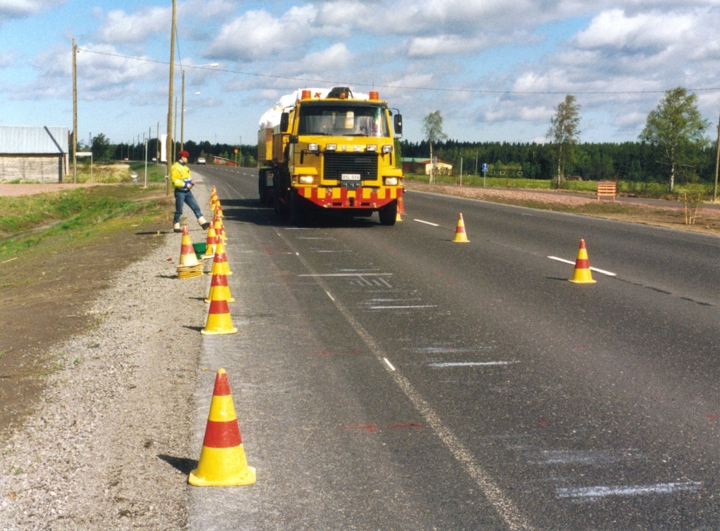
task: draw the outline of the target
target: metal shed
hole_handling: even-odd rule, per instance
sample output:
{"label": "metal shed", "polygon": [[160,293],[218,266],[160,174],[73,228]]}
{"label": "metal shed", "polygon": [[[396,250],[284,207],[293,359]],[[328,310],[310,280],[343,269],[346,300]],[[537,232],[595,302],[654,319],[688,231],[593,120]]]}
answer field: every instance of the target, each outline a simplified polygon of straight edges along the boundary
{"label": "metal shed", "polygon": [[68,175],[68,163],[69,129],[64,127],[38,127],[0,126],[0,181],[47,182],[62,182],[64,177]]}

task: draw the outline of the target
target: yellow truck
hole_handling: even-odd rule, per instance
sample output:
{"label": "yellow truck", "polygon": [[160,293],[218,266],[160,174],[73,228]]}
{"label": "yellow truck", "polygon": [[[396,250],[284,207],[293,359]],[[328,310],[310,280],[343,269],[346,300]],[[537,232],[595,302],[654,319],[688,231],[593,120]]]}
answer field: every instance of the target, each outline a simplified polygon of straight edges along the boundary
{"label": "yellow truck", "polygon": [[402,134],[402,116],[393,113],[375,91],[365,95],[355,95],[348,87],[337,87],[332,89],[305,89],[285,98],[261,118],[258,139],[258,159],[264,167],[260,168],[258,186],[261,202],[268,206],[273,203],[276,213],[289,213],[293,224],[302,224],[321,211],[336,211],[355,216],[370,216],[377,211],[381,225],[394,225],[403,191],[403,173],[398,164],[394,138]]}

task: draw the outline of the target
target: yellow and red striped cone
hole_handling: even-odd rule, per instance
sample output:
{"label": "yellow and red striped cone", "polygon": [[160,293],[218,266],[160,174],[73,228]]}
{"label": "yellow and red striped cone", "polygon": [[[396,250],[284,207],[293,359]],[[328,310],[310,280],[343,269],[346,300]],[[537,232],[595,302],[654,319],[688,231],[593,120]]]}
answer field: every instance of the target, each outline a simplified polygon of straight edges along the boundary
{"label": "yellow and red striped cone", "polygon": [[406,213],[404,206],[403,196],[401,192],[398,197],[398,206],[397,210],[399,214],[403,215],[407,214]]}
{"label": "yellow and red striped cone", "polygon": [[226,242],[226,237],[222,220],[219,216],[215,215],[214,221],[213,225],[218,240],[222,240],[222,242]]}
{"label": "yellow and red striped cone", "polygon": [[206,259],[214,257],[216,249],[217,239],[213,225],[211,224],[208,230],[206,241],[206,251],[202,258]]}
{"label": "yellow and red striped cone", "polygon": [[181,250],[179,264],[181,266],[195,266],[199,265],[199,261],[197,259],[187,227],[185,225],[183,228],[181,244]]}
{"label": "yellow and red striped cone", "polygon": [[237,333],[238,329],[233,325],[227,300],[222,298],[218,299],[212,298],[210,304],[205,328],[200,331],[204,335],[211,335],[232,334]]}
{"label": "yellow and red striped cone", "polygon": [[181,253],[179,263],[177,267],[178,279],[187,279],[202,276],[202,264],[198,261],[187,227],[183,227],[181,246]]}
{"label": "yellow and red striped cone", "polygon": [[256,472],[254,468],[248,467],[226,371],[220,368],[217,373],[203,444],[197,468],[189,473],[188,484],[195,486],[241,486],[254,484],[256,480]]}
{"label": "yellow and red striped cone", "polygon": [[210,274],[214,275],[219,273],[227,275],[231,275],[233,274],[229,267],[229,265],[225,251],[225,246],[219,238],[216,246],[215,259],[214,257],[212,269]]}
{"label": "yellow and red striped cone", "polygon": [[206,304],[214,300],[225,300],[228,302],[233,302],[235,301],[230,292],[226,275],[223,273],[214,273],[212,277],[210,288],[208,296],[205,300]]}
{"label": "yellow and red striped cone", "polygon": [[462,213],[460,213],[458,219],[455,236],[454,237],[453,242],[458,243],[465,243],[469,242],[465,229]]}
{"label": "yellow and red striped cone", "polygon": [[572,278],[569,279],[570,282],[579,283],[597,283],[592,278],[590,267],[589,259],[584,239],[581,239],[578,254],[574,271]]}

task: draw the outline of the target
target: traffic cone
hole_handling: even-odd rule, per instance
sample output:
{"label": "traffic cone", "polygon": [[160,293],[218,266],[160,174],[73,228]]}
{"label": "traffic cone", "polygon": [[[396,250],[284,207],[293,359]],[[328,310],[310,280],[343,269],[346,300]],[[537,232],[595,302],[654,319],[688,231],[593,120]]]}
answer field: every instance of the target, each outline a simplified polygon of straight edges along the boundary
{"label": "traffic cone", "polygon": [[205,328],[200,331],[205,335],[211,335],[232,334],[237,333],[238,329],[233,326],[227,299],[221,298],[213,292],[213,297],[210,301],[210,305]]}
{"label": "traffic cone", "polygon": [[213,264],[212,269],[210,274],[212,275],[220,273],[227,275],[231,275],[234,274],[230,270],[229,265],[225,251],[225,246],[219,238],[216,247],[215,259],[213,260]]}
{"label": "traffic cone", "polygon": [[209,294],[205,301],[207,304],[213,300],[225,300],[228,302],[233,302],[235,301],[230,292],[226,275],[221,272],[212,274],[212,277]]}
{"label": "traffic cone", "polygon": [[462,213],[460,213],[458,219],[456,231],[455,236],[452,242],[459,243],[465,243],[469,242],[466,234],[465,229]]}
{"label": "traffic cone", "polygon": [[181,246],[181,253],[178,268],[177,266],[178,278],[184,279],[202,276],[202,264],[198,261],[187,227],[183,227]]}
{"label": "traffic cone", "polygon": [[218,369],[203,444],[197,468],[189,473],[188,484],[195,486],[241,486],[254,484],[256,480],[256,469],[248,466],[242,442],[239,426],[234,407],[227,375],[225,369]]}
{"label": "traffic cone", "polygon": [[214,257],[216,249],[217,239],[214,228],[211,224],[208,230],[206,241],[206,251],[202,259],[208,259]]}
{"label": "traffic cone", "polygon": [[405,216],[406,212],[404,206],[403,195],[401,194],[398,198],[398,213]]}
{"label": "traffic cone", "polygon": [[216,215],[214,219],[214,223],[213,223],[215,231],[216,236],[219,241],[226,242],[226,237],[224,227],[221,217]]}
{"label": "traffic cone", "polygon": [[572,278],[569,279],[570,282],[579,283],[596,283],[596,281],[592,279],[589,260],[585,242],[584,239],[581,239],[578,254],[574,271]]}

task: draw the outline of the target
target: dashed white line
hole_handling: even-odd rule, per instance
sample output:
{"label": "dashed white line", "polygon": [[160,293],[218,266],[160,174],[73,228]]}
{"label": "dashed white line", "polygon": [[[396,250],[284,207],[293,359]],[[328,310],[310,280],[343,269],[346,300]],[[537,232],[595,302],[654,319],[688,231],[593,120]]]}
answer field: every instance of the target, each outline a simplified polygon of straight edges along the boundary
{"label": "dashed white line", "polygon": [[[617,276],[617,274],[615,273],[600,269],[594,267],[590,267],[590,270],[609,276]],[[569,264],[575,265],[576,262],[557,257],[553,256],[548,256],[549,259]]]}
{"label": "dashed white line", "polygon": [[383,357],[384,362],[385,362],[392,371],[396,371],[395,367],[392,364],[386,357]]}
{"label": "dashed white line", "polygon": [[437,224],[430,222],[418,219],[413,219],[413,221],[415,221],[419,223],[425,224],[436,227],[439,227],[439,224]]}
{"label": "dashed white line", "polygon": [[494,362],[453,362],[431,363],[428,364],[429,367],[439,368],[454,367],[461,367],[484,366],[505,366],[513,364],[518,363],[517,361],[496,361]]}
{"label": "dashed white line", "polygon": [[559,498],[599,498],[611,496],[629,496],[659,494],[672,494],[676,492],[695,492],[702,486],[702,482],[682,482],[680,483],[668,483],[642,486],[602,486],[570,488],[558,488],[556,492]]}

